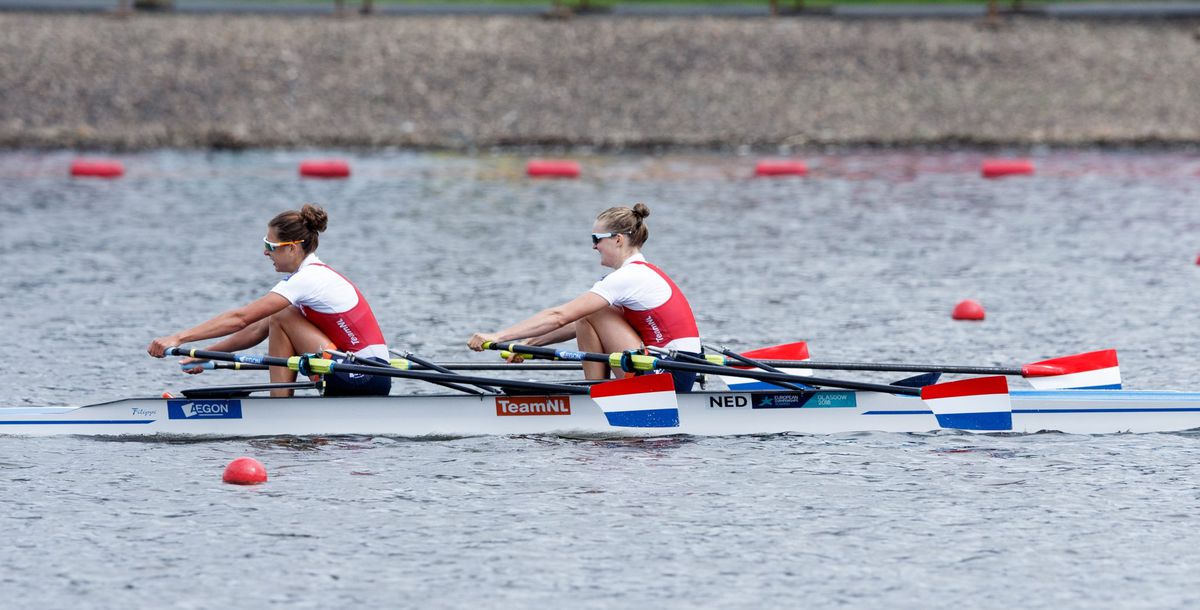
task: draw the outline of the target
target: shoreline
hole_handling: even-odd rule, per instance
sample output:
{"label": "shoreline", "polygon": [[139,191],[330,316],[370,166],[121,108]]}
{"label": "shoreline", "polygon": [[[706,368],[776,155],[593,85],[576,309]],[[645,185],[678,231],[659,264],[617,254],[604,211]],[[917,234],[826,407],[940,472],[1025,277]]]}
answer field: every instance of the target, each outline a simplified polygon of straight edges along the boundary
{"label": "shoreline", "polygon": [[155,14],[118,19],[95,15],[5,14],[0,22],[0,148],[97,150],[306,148],[403,149],[460,151],[559,149],[603,152],[900,148],[1189,148],[1200,144],[1200,82],[1195,79],[1195,58],[1200,49],[1200,21],[1061,22],[1017,17],[994,29],[972,21],[931,19],[875,21],[831,19],[760,21],[731,18],[644,19],[592,17],[564,22],[511,17],[450,16],[370,19]]}

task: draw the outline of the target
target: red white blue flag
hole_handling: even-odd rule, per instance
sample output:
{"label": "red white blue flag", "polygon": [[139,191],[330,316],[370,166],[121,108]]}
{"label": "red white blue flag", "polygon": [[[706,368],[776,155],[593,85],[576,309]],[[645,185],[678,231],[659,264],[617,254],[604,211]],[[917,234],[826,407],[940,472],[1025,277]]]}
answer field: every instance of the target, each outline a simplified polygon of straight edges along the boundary
{"label": "red white blue flag", "polygon": [[666,428],[679,426],[679,413],[673,378],[670,374],[663,373],[631,377],[592,386],[590,391],[591,397],[602,409],[610,425],[620,427]]}

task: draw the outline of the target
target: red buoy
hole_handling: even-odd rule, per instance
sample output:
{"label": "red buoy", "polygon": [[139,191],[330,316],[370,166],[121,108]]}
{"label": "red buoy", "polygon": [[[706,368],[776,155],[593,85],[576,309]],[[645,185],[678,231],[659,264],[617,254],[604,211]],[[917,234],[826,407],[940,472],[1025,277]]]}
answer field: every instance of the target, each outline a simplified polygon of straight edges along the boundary
{"label": "red buoy", "polygon": [[755,175],[761,177],[790,176],[805,176],[808,171],[807,165],[803,161],[795,160],[765,160],[757,163],[755,170]]}
{"label": "red buoy", "polygon": [[239,457],[229,463],[226,468],[223,475],[223,482],[242,485],[252,485],[267,482],[268,476],[265,467],[256,459],[249,457]]}
{"label": "red buoy", "polygon": [[981,169],[982,176],[986,178],[995,178],[1013,175],[1032,175],[1034,172],[1034,167],[1032,162],[1026,159],[989,159],[982,162]]}
{"label": "red buoy", "polygon": [[78,159],[71,162],[70,172],[72,176],[81,177],[90,177],[113,178],[119,177],[123,175],[124,171],[122,164],[118,161],[106,160],[96,160]]}
{"label": "red buoy", "polygon": [[956,320],[972,320],[977,321],[985,319],[985,311],[982,305],[974,300],[968,299],[960,302],[956,305],[952,313],[952,318]]}
{"label": "red buoy", "polygon": [[346,178],[350,176],[350,168],[347,162],[340,160],[309,160],[301,163],[299,169],[300,175],[306,177],[323,178],[327,179],[340,178]]}
{"label": "red buoy", "polygon": [[581,172],[580,166],[578,162],[566,160],[530,160],[527,164],[526,171],[528,177],[576,178],[579,177]]}

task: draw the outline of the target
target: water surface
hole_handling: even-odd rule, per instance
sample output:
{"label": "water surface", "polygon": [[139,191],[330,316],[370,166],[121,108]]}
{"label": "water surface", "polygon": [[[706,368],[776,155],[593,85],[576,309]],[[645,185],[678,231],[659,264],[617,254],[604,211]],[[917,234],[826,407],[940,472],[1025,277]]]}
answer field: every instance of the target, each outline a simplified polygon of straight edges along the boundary
{"label": "water surface", "polygon": [[[594,215],[607,206],[644,201],[652,208],[647,254],[687,291],[706,339],[740,348],[807,339],[815,358],[1009,365],[1091,349],[1118,348],[1127,388],[1196,390],[1195,260],[1200,157],[1178,153],[1044,153],[1034,177],[989,181],[978,177],[979,153],[852,153],[811,157],[807,179],[753,180],[751,158],[713,156],[598,156],[585,158],[581,181],[527,181],[518,156],[316,152],[157,153],[123,156],[129,174],[116,181],[73,180],[65,175],[70,153],[0,153],[0,254],[5,264],[0,301],[10,350],[0,380],[3,406],[72,405],[261,378],[259,373],[212,372],[193,379],[143,353],[148,341],[263,295],[276,280],[259,242],[271,215],[309,200],[326,206],[332,218],[320,254],[366,292],[393,346],[440,360],[491,360],[465,351],[465,338],[578,295],[603,273],[587,237]],[[533,437],[415,440],[386,438],[242,439],[193,443],[0,438],[0,588],[15,607],[529,607],[553,604],[584,608],[659,607],[1188,607],[1196,605],[1197,436],[1193,433],[1101,436],[863,434],[609,441]],[[349,158],[355,175],[348,181],[303,181],[294,174],[300,159],[330,155]],[[221,484],[221,469],[239,454],[258,457],[272,474],[270,483],[249,489]],[[951,322],[949,310],[964,297],[982,301],[989,315],[984,323]],[[394,392],[434,391],[403,381]]]}

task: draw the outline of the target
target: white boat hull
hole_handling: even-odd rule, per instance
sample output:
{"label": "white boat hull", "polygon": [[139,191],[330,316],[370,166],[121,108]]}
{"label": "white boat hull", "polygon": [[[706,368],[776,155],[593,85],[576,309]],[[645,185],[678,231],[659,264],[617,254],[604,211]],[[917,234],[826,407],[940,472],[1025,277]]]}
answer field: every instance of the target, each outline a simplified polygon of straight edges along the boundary
{"label": "white boat hull", "polygon": [[[0,434],[32,436],[67,435],[247,437],[290,435],[370,435],[407,437],[542,434],[573,436],[657,436],[675,434],[706,436],[793,433],[821,434],[859,431],[924,432],[940,429],[939,422],[919,398],[873,392],[819,391],[815,392],[704,392],[678,395],[680,426],[669,428],[630,428],[610,426],[600,408],[587,396],[528,397],[447,395],[350,398],[323,398],[319,397],[214,399],[128,399],[80,407],[0,408]],[[1048,431],[1088,434],[1163,432],[1200,428],[1200,393],[1186,392],[1101,390],[1012,391],[1012,433]]]}

